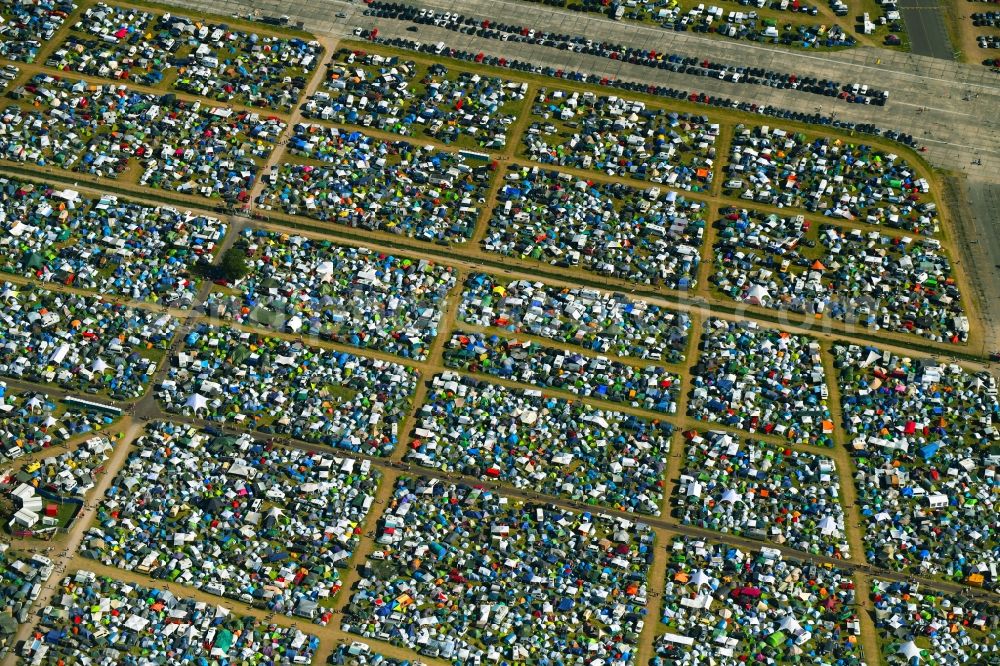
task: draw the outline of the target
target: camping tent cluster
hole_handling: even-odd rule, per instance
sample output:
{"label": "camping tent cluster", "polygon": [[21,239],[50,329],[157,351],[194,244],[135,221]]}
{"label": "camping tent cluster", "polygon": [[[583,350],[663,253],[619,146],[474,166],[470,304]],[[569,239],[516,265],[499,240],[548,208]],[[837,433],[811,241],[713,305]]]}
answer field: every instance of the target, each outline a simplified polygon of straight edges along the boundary
{"label": "camping tent cluster", "polygon": [[660,627],[654,644],[657,656],[651,663],[657,665],[687,663],[722,663],[789,664],[834,663],[846,666],[859,666],[863,663],[858,635],[858,618],[854,609],[855,594],[851,572],[784,557],[780,551],[766,546],[752,552],[720,543],[676,537],[669,545]]}
{"label": "camping tent cluster", "polygon": [[653,533],[649,527],[599,513],[574,513],[548,505],[522,503],[485,490],[447,484],[434,479],[401,477],[375,533],[383,558],[363,567],[363,581],[345,608],[343,629],[368,637],[375,637],[431,655],[468,664],[470,659],[524,663],[548,659],[573,660],[584,655],[593,660],[632,662],[644,621],[647,572],[652,561]]}
{"label": "camping tent cluster", "polygon": [[661,192],[659,187],[637,189],[624,184],[589,181],[565,172],[552,171],[540,167],[510,166],[500,187],[483,244],[484,250],[514,257],[525,257],[566,267],[579,265],[586,270],[643,284],[663,286],[670,289],[688,290],[694,287],[699,259],[698,249],[704,235],[704,203],[679,196],[676,191]]}
{"label": "camping tent cluster", "polygon": [[719,431],[703,433],[689,431],[684,433],[686,457],[676,489],[675,514],[684,523],[790,546],[806,551],[844,559],[851,557],[845,533],[844,512],[840,498],[840,485],[834,461],[822,455],[804,453]]}
{"label": "camping tent cluster", "polygon": [[70,0],[52,0],[44,2],[25,2],[17,1],[5,2],[2,9],[2,16],[4,29],[3,40],[0,40],[0,55],[7,59],[33,64],[38,53],[63,25],[68,15],[77,9],[77,5]]}
{"label": "camping tent cluster", "polygon": [[294,126],[287,150],[291,155],[311,159],[274,165],[268,176],[268,184],[257,200],[263,209],[278,208],[285,212],[354,227],[387,232],[427,241],[463,243],[472,237],[485,198],[491,170],[488,165],[471,165],[461,153],[444,151],[430,145],[418,146],[403,140],[389,141],[372,137],[357,130],[343,129],[317,124],[299,123]]}
{"label": "camping tent cluster", "polygon": [[874,605],[874,618],[884,656],[890,664],[905,664],[911,666],[954,663],[989,664],[997,661],[1000,656],[1000,638],[997,633],[1000,620],[1000,607],[993,604],[921,588],[919,584],[874,579],[872,583],[871,597]]}
{"label": "camping tent cluster", "polygon": [[268,433],[278,433],[351,451],[386,456],[394,449],[417,382],[417,371],[398,364],[234,329],[201,324],[185,338],[185,348],[174,357],[168,375],[156,388],[156,395],[166,410]]}
{"label": "camping tent cluster", "polygon": [[834,427],[827,404],[828,393],[819,343],[808,336],[762,327],[752,320],[733,321],[711,318],[704,322],[700,357],[692,372],[692,390],[688,410],[689,415],[699,420],[715,422],[749,431],[778,435],[794,443],[833,446],[831,437]]}
{"label": "camping tent cluster", "polygon": [[579,352],[544,346],[538,343],[493,335],[454,332],[444,351],[445,366],[471,372],[490,375],[534,385],[566,391],[584,397],[608,400],[667,414],[675,414],[681,381],[679,376],[653,364],[636,365],[609,359],[603,356],[592,356]]}
{"label": "camping tent cluster", "polygon": [[[115,180],[129,169],[134,158],[144,170],[139,179],[139,185],[236,201],[254,184],[260,162],[269,156],[286,124],[280,118],[224,107],[213,107],[178,99],[175,95],[138,92],[123,85],[92,85],[82,80],[56,79],[46,74],[36,74],[29,84],[44,101],[35,106],[13,104],[5,109],[4,120],[7,130],[0,142],[0,153],[4,159],[54,167]],[[27,93],[19,88],[10,94],[20,97]]]}
{"label": "camping tent cluster", "polygon": [[324,52],[319,42],[238,31],[228,26],[174,14],[145,12],[131,7],[111,6],[99,2],[85,10],[71,32],[46,60],[46,65],[62,70],[156,87],[168,77],[173,88],[215,100],[291,112],[305,85],[305,78],[317,65]]}
{"label": "camping tent cluster", "polygon": [[405,136],[432,137],[446,144],[456,143],[488,150],[505,147],[507,129],[514,121],[528,84],[512,82],[496,77],[461,70],[453,71],[441,63],[427,64],[341,48],[330,62],[322,89],[301,106],[304,117],[376,128]]}
{"label": "camping tent cluster", "polygon": [[238,297],[219,290],[210,294],[205,310],[211,315],[232,318],[242,324],[263,326],[296,334],[309,334],[358,347],[387,352],[423,361],[437,333],[444,299],[455,284],[455,273],[452,267],[430,261],[303,237],[246,228],[234,245],[247,256],[249,275],[237,282]]}
{"label": "camping tent cluster", "polygon": [[249,435],[225,436],[170,422],[152,422],[113,481],[98,509],[97,523],[86,532],[81,553],[109,565],[198,588],[206,592],[262,605],[276,612],[303,617],[325,624],[330,618],[328,601],[342,586],[339,569],[345,567],[360,539],[360,526],[371,507],[380,476],[368,462],[310,453],[255,441]]}
{"label": "camping tent cluster", "polygon": [[531,117],[532,123],[523,135],[527,157],[548,165],[585,169],[613,176],[626,176],[685,190],[702,191],[713,179],[716,152],[715,143],[721,127],[702,115],[674,112],[622,97],[540,88],[535,97]]}
{"label": "camping tent cluster", "polygon": [[427,467],[459,472],[487,479],[500,479],[521,488],[560,495],[590,504],[609,506],[627,511],[659,515],[663,491],[663,479],[673,426],[664,421],[650,421],[620,412],[598,409],[586,404],[542,395],[540,391],[512,389],[449,372],[432,377],[423,406],[419,407],[407,458]]}
{"label": "camping tent cluster", "polygon": [[869,526],[864,532],[869,560],[889,568],[945,576],[959,581],[992,587],[1000,583],[996,566],[1000,563],[1000,534],[994,517],[997,504],[995,469],[1000,462],[1000,406],[996,379],[987,372],[973,373],[956,364],[942,364],[934,359],[901,357],[889,351],[870,346],[836,345],[834,351],[838,370],[845,430],[853,437],[851,448],[858,470],[856,479],[862,516]]}
{"label": "camping tent cluster", "polygon": [[70,189],[59,189],[3,176],[0,181],[0,225],[5,233],[0,238],[0,268],[48,282],[56,282],[105,294],[163,303],[175,307],[190,307],[201,281],[194,270],[211,262],[215,245],[221,241],[228,227],[221,220],[163,206],[142,205],[110,195],[91,197]]}
{"label": "camping tent cluster", "polygon": [[810,211],[845,219],[880,225],[931,236],[939,234],[940,224],[935,204],[929,196],[930,183],[918,176],[914,168],[899,156],[862,143],[846,143],[842,139],[823,136],[810,136],[767,126],[745,126],[739,123],[734,132],[727,171],[729,178],[741,181],[735,189],[743,189],[742,198],[772,205],[805,208]]}
{"label": "camping tent cluster", "polygon": [[528,334],[620,357],[629,357],[674,363],[684,362],[690,326],[690,318],[686,313],[670,310],[644,300],[596,289],[554,287],[538,281],[504,279],[484,273],[471,273],[466,279],[457,312],[458,319],[469,324],[484,327],[494,327],[513,333]]}
{"label": "camping tent cluster", "polygon": [[177,325],[177,320],[168,315],[116,304],[94,297],[52,292],[39,288],[3,283],[0,288],[0,374],[31,381],[56,384],[66,389],[92,393],[106,393],[114,399],[133,399],[143,394],[157,367],[157,360],[172,341]]}
{"label": "camping tent cluster", "polygon": [[21,650],[24,664],[89,663],[105,665],[129,663],[137,652],[149,663],[192,663],[199,664],[236,663],[252,666],[272,664],[310,663],[319,645],[319,638],[294,628],[264,623],[248,615],[240,615],[227,608],[176,595],[168,589],[132,584],[97,575],[87,570],[78,570],[63,578],[52,603],[43,610],[32,634]]}
{"label": "camping tent cluster", "polygon": [[712,282],[720,291],[737,300],[761,306],[860,323],[873,329],[916,333],[937,341],[966,342],[969,326],[962,299],[947,256],[937,239],[890,235],[875,230],[867,231],[826,223],[815,226],[802,215],[784,217],[754,209],[729,208],[720,209]]}

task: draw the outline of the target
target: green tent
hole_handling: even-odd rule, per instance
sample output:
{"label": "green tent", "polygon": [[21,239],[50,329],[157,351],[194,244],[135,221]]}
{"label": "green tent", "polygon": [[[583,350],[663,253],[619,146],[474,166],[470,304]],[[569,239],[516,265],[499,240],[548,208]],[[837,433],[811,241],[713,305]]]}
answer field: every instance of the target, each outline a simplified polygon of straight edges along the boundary
{"label": "green tent", "polygon": [[233,635],[231,631],[227,629],[222,629],[217,634],[214,647],[227,654],[233,642]]}

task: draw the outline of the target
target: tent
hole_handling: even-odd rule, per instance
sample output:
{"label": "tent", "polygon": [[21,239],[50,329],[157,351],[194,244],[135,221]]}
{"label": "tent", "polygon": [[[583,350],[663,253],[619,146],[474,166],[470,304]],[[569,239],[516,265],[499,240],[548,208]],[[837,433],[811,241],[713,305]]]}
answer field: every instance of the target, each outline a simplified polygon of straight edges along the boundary
{"label": "tent", "polygon": [[912,640],[911,640],[899,646],[897,653],[899,654],[903,654],[909,662],[915,659],[920,660],[921,656],[921,651]]}
{"label": "tent", "polygon": [[694,586],[695,588],[699,588],[703,585],[708,585],[710,582],[710,577],[704,573],[701,568],[693,573],[690,579],[689,584]]}
{"label": "tent", "polygon": [[820,520],[818,527],[824,536],[839,533],[835,520],[830,516],[826,516]]}
{"label": "tent", "polygon": [[801,634],[802,628],[799,622],[790,614],[783,616],[778,628],[793,635]]}
{"label": "tent", "polygon": [[750,303],[756,305],[766,305],[770,300],[770,296],[768,290],[761,285],[757,284],[752,287],[747,294],[745,300]]}
{"label": "tent", "polygon": [[329,282],[333,280],[334,273],[335,271],[333,263],[329,261],[325,261],[318,264],[316,270],[317,275],[320,276],[321,282]]}
{"label": "tent", "polygon": [[196,412],[207,407],[208,400],[205,396],[195,393],[188,397],[184,405]]}
{"label": "tent", "polygon": [[723,495],[720,501],[724,503],[734,503],[740,500],[739,496],[736,492],[731,489],[727,489]]}

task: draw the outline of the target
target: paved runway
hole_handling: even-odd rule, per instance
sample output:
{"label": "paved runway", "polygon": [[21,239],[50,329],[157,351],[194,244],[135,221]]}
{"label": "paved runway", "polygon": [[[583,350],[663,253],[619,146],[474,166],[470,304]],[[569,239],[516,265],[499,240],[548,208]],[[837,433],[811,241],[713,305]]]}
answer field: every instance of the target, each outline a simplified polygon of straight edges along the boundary
{"label": "paved runway", "polygon": [[911,44],[912,53],[947,60],[954,60],[954,49],[948,37],[941,8],[932,0],[899,0],[899,10],[903,18]]}

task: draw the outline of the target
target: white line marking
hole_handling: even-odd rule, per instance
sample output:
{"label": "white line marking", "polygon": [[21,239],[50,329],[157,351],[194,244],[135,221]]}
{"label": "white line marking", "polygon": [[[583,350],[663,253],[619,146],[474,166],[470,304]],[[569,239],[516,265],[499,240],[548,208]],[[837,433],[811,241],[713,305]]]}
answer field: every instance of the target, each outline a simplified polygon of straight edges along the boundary
{"label": "white line marking", "polygon": [[935,111],[954,114],[964,116],[971,116],[972,114],[955,111],[948,109],[933,107],[925,105],[917,104],[901,101],[895,102],[896,103],[919,108],[923,108]]}

